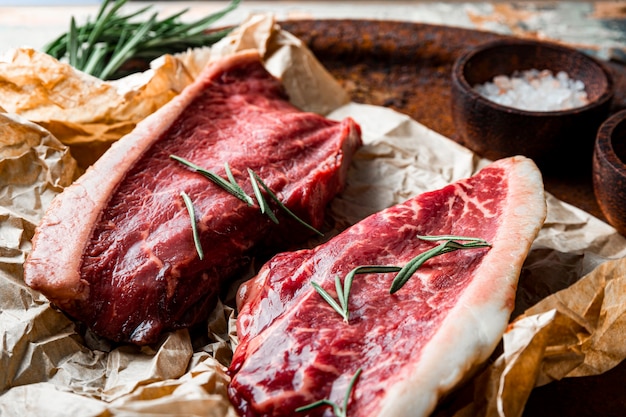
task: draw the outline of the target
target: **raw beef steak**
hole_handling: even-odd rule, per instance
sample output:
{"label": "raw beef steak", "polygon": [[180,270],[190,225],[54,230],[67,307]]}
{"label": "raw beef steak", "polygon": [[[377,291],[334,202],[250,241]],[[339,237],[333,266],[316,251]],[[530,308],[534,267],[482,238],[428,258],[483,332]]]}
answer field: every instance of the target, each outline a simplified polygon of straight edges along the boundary
{"label": "raw beef steak", "polygon": [[[225,178],[225,162],[229,165],[236,180],[249,195],[254,195],[247,169],[251,168],[288,208],[310,224],[319,228],[323,222],[325,206],[343,186],[351,156],[361,144],[359,127],[350,119],[339,123],[294,108],[288,101],[281,84],[265,70],[257,53],[240,54],[209,65],[198,80],[172,101],[137,126],[133,132],[120,140],[75,183],[55,199],[36,232],[33,249],[25,265],[25,282],[43,294],[64,311],[87,324],[98,334],[113,340],[143,344],[155,341],[163,331],[189,326],[206,317],[225,281],[248,263],[256,250],[273,251],[278,247],[303,240],[309,234],[274,203],[272,207],[279,220],[278,226],[261,213],[257,204],[249,206],[196,172],[169,157],[175,154]],[[191,217],[181,196],[183,190],[193,201],[204,259],[200,260],[194,244]]]}
{"label": "raw beef steak", "polygon": [[[432,411],[441,395],[450,390],[490,355],[501,337],[513,308],[517,281],[523,261],[545,218],[546,206],[541,176],[533,162],[522,156],[495,162],[472,177],[419,196],[367,218],[315,249],[279,254],[264,265],[256,278],[242,285],[239,292],[238,345],[230,369],[232,379],[229,389],[230,399],[243,416],[331,415],[328,407],[296,414],[297,408],[325,398],[341,406],[351,379],[360,367],[362,371],[353,388],[347,408],[348,416],[423,416]],[[350,319],[347,323],[311,286],[315,281],[336,299],[334,276],[343,277],[355,267],[363,265],[402,265],[437,244],[417,239],[418,235],[460,235],[486,239],[492,247],[451,252],[428,260],[399,291],[389,294],[394,273],[355,275],[349,300]]]}

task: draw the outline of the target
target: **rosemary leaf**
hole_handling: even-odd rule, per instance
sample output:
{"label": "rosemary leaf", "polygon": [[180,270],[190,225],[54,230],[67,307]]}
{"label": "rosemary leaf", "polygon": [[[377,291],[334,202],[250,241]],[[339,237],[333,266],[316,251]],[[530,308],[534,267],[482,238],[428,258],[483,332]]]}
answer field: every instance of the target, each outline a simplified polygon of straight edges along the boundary
{"label": "rosemary leaf", "polygon": [[314,288],[331,306],[336,311],[342,316],[345,322],[349,322],[350,313],[348,303],[354,277],[356,274],[377,273],[396,272],[401,270],[401,268],[396,266],[372,265],[363,265],[353,269],[345,276],[343,284],[338,276],[335,276],[335,285],[339,304],[332,297],[315,282],[310,282]]}
{"label": "rosemary leaf", "polygon": [[230,182],[229,183],[232,188],[236,193],[236,196],[246,203],[250,206],[254,205],[252,198],[239,186],[234,177],[229,165],[226,161],[225,166],[225,171]]}
{"label": "rosemary leaf", "polygon": [[[349,321],[349,317],[348,301],[350,288],[347,288],[347,284],[345,290],[338,275],[335,275],[335,285],[336,289],[337,297],[341,306],[341,310],[340,314],[343,316],[345,321]],[[349,284],[351,288],[351,280]],[[345,280],[347,282],[347,276]]]}
{"label": "rosemary leaf", "polygon": [[[261,211],[261,213],[266,214],[274,223],[279,224],[278,220],[267,203],[259,187],[259,182],[263,183],[258,176],[251,169],[247,169],[249,174],[253,190]],[[268,188],[264,186],[264,188],[267,192]]]}
{"label": "rosemary leaf", "polygon": [[84,65],[85,72],[90,73],[100,73],[103,67],[102,62],[103,57],[108,53],[106,46],[102,44],[95,45],[95,47],[90,56],[88,61]]}
{"label": "rosemary leaf", "polygon": [[197,227],[195,211],[192,201],[188,195],[185,191],[181,191],[180,195],[181,195],[183,199],[189,214],[191,221],[191,225],[194,243],[199,259],[202,260],[204,256]]}
{"label": "rosemary leaf", "polygon": [[[236,180],[228,163],[225,163],[224,166],[227,178],[231,184],[237,184]],[[252,203],[251,198],[250,200],[250,206]]]}
{"label": "rosemary leaf", "polygon": [[[77,68],[81,68],[87,61],[92,59],[92,55],[96,45],[101,45],[101,41],[100,39],[107,26],[107,22],[111,22],[111,21],[117,12],[128,0],[113,1],[115,2],[105,15],[110,2],[110,0],[106,0],[102,4],[94,23],[92,24],[89,23],[82,27],[84,28],[82,34],[86,37],[85,48],[83,51],[83,58],[81,61],[81,65]],[[82,37],[79,39],[85,39]]]}
{"label": "rosemary leaf", "polygon": [[[203,175],[214,183],[241,200],[245,202],[251,207],[254,203],[252,198],[239,186],[234,177],[228,163],[225,163],[225,169],[228,181],[218,175],[199,166],[181,157],[174,155],[170,155],[170,158],[175,160]],[[283,210],[300,224],[322,236],[324,235],[313,227],[298,217],[281,202],[278,198],[253,170],[248,169],[252,187],[259,206],[262,213],[268,216],[274,223],[278,224],[278,220],[268,204],[261,190],[261,187],[279,206]]]}
{"label": "rosemary leaf", "polygon": [[[434,257],[458,250],[490,247],[491,245],[484,239],[460,236],[446,235],[440,236],[418,236],[420,240],[437,241],[444,240],[444,242],[416,256],[410,261],[398,272],[391,285],[390,292],[392,294],[400,290],[423,263]],[[469,243],[460,243],[457,241],[463,241]]]}
{"label": "rosemary leaf", "polygon": [[323,399],[314,402],[305,406],[300,407],[295,410],[297,412],[301,412],[306,411],[323,406],[330,406],[333,410],[333,414],[337,417],[344,417],[345,415],[337,404],[327,399]]}
{"label": "rosemary leaf", "polygon": [[362,372],[362,368],[359,368],[352,377],[347,389],[346,394],[344,397],[343,406],[344,416],[347,416],[347,409],[350,397],[352,394],[355,385]]}
{"label": "rosemary leaf", "polygon": [[247,195],[243,189],[237,184],[227,163],[225,165],[225,169],[230,182],[225,180],[220,176],[197,165],[185,159],[175,155],[170,155],[170,158],[175,160],[201,174],[234,196],[248,204],[249,206],[253,205],[253,201],[251,197]]}
{"label": "rosemary leaf", "polygon": [[[100,8],[96,17],[96,21],[100,21],[110,2],[116,0],[104,0]],[[118,2],[118,6],[116,7],[121,7],[128,0],[123,0]]]}
{"label": "rosemary leaf", "polygon": [[232,0],[227,7],[220,11],[190,23],[183,23],[180,18],[189,10],[184,10],[161,20],[156,18],[156,12],[145,20],[144,16],[154,5],[148,5],[130,13],[122,14],[121,9],[129,0],[104,0],[94,21],[88,20],[79,27],[72,16],[68,33],[59,36],[45,46],[43,51],[58,59],[67,58],[69,63],[78,69],[103,79],[113,79],[124,75],[122,70],[127,62],[139,58],[146,63],[162,55],[181,52],[189,48],[211,45],[226,35],[231,29],[208,31],[209,26],[240,5],[240,0]]}
{"label": "rosemary leaf", "polygon": [[323,399],[298,408],[294,411],[299,412],[308,411],[321,406],[330,406],[333,410],[333,414],[337,417],[347,417],[347,407],[355,385],[362,372],[362,368],[359,368],[356,372],[351,379],[346,391],[341,407],[333,402],[327,399]]}
{"label": "rosemary leaf", "polygon": [[77,32],[77,28],[76,23],[74,17],[72,17],[70,23],[70,32],[68,44],[69,57],[68,57],[70,65],[74,66],[78,65],[78,47]]}
{"label": "rosemary leaf", "polygon": [[99,78],[104,79],[109,79],[112,74],[116,71],[128,60],[134,55],[135,48],[138,48],[143,39],[153,27],[156,20],[156,14],[153,14],[148,21],[141,25],[127,41],[119,47],[116,47],[115,51],[108,63],[102,71],[102,72],[95,75]]}
{"label": "rosemary leaf", "polygon": [[285,206],[280,200],[265,183],[261,180],[257,174],[252,171],[252,174],[261,186],[268,194],[272,200],[274,200],[280,207],[282,209],[291,217],[295,220],[302,225],[320,236],[323,236],[323,233],[318,230],[301,219],[294,213]]}
{"label": "rosemary leaf", "polygon": [[486,245],[489,245],[487,241],[483,239],[479,238],[463,236],[451,235],[418,235],[417,238],[421,240],[430,241],[464,241],[477,242],[481,242]]}
{"label": "rosemary leaf", "polygon": [[372,265],[362,265],[364,266],[359,266],[353,269],[348,273],[344,279],[343,290],[341,297],[343,298],[344,314],[348,322],[350,313],[349,315],[348,301],[352,286],[353,280],[355,275],[360,274],[375,273],[379,273],[396,272],[401,270],[401,268],[396,266]]}
{"label": "rosemary leaf", "polygon": [[442,243],[437,246],[426,251],[416,256],[403,267],[396,276],[392,283],[390,291],[391,295],[396,292],[406,284],[406,283],[422,264],[431,258],[445,253],[446,243]]}
{"label": "rosemary leaf", "polygon": [[318,284],[312,281],[311,284],[314,288],[327,303],[337,312],[344,318],[344,321],[348,321],[348,317],[343,314],[345,314],[343,309],[331,295]]}

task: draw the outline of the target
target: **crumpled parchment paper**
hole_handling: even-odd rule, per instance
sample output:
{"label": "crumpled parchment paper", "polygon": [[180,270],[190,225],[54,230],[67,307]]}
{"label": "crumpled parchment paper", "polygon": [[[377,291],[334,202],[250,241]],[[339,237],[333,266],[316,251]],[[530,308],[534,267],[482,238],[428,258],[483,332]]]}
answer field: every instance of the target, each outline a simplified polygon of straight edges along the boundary
{"label": "crumpled parchment paper", "polygon": [[192,79],[185,71],[180,62],[168,56],[159,61],[160,70],[145,73],[146,81],[132,89],[118,88],[117,83],[105,82],[75,69],[67,64],[61,64],[52,57],[31,49],[18,49],[5,53],[0,59],[0,88],[3,98],[3,105],[8,112],[18,114],[45,127],[58,139],[70,147],[74,156],[84,169],[91,164],[116,140],[133,129],[135,124],[164,104],[181,91]]}
{"label": "crumpled parchment paper", "polygon": [[[0,335],[0,415],[93,416],[182,416],[236,416],[225,394],[229,379],[226,370],[236,343],[235,312],[228,304],[220,304],[205,325],[164,335],[161,341],[153,346],[112,345],[66,317],[23,283],[22,267],[34,229],[49,202],[113,141],[132,129],[134,124],[182,90],[209,59],[253,47],[262,53],[269,71],[282,78],[294,103],[304,109],[329,115],[333,118],[353,117],[363,128],[364,147],[355,155],[346,190],[333,201],[329,212],[339,230],[368,215],[424,191],[432,190],[471,175],[489,162],[404,115],[385,108],[355,104],[297,38],[281,30],[270,16],[252,16],[227,38],[215,46],[157,60],[149,71],[112,83],[98,81],[32,50],[17,50],[0,63],[0,93],[7,96],[6,112],[0,112]],[[606,372],[626,356],[620,337],[626,329],[624,291],[626,240],[607,224],[548,195],[548,217],[522,271],[514,321],[503,338],[503,350],[469,383],[474,396],[455,407],[456,416],[520,416],[532,388],[555,379]]]}

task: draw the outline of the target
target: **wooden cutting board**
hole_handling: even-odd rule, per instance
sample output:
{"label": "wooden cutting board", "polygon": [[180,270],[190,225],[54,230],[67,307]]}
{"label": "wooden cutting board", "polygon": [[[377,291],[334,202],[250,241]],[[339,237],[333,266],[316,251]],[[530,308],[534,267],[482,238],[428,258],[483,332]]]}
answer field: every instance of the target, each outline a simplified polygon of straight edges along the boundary
{"label": "wooden cutting board", "polygon": [[[456,136],[450,109],[450,77],[452,65],[457,57],[469,48],[484,42],[506,38],[502,35],[459,28],[405,22],[351,20],[305,20],[281,22],[281,26],[304,41],[317,57],[341,83],[351,95],[355,102],[386,106],[407,114],[428,127],[460,143],[461,139]],[[626,362],[610,371],[597,377],[569,378],[534,389],[527,404],[524,417],[626,416]],[[546,189],[558,198],[603,219],[593,193],[591,178],[591,154],[588,167],[581,167],[579,176],[544,174]],[[626,108],[626,69],[618,63],[606,62],[607,67],[613,75],[616,92],[612,112]]]}

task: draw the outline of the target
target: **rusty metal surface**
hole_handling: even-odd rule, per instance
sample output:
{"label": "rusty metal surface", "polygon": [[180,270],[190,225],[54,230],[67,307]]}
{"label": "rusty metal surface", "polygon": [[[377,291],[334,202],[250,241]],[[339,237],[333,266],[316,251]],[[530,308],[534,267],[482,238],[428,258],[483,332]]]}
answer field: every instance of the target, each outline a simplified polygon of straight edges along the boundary
{"label": "rusty metal surface", "polygon": [[[342,84],[356,102],[386,106],[407,114],[428,127],[462,144],[454,129],[450,107],[450,76],[453,63],[462,52],[480,43],[503,38],[507,36],[484,31],[418,23],[368,20],[300,20],[281,22],[282,27],[305,41],[318,58]],[[560,199],[576,206],[600,218],[604,219],[593,194],[591,175],[591,154],[589,164],[581,167],[579,175],[561,176],[557,173],[544,173],[546,189]],[[626,107],[626,71],[621,64],[606,62],[614,77],[616,93],[612,108],[613,112]]]}

